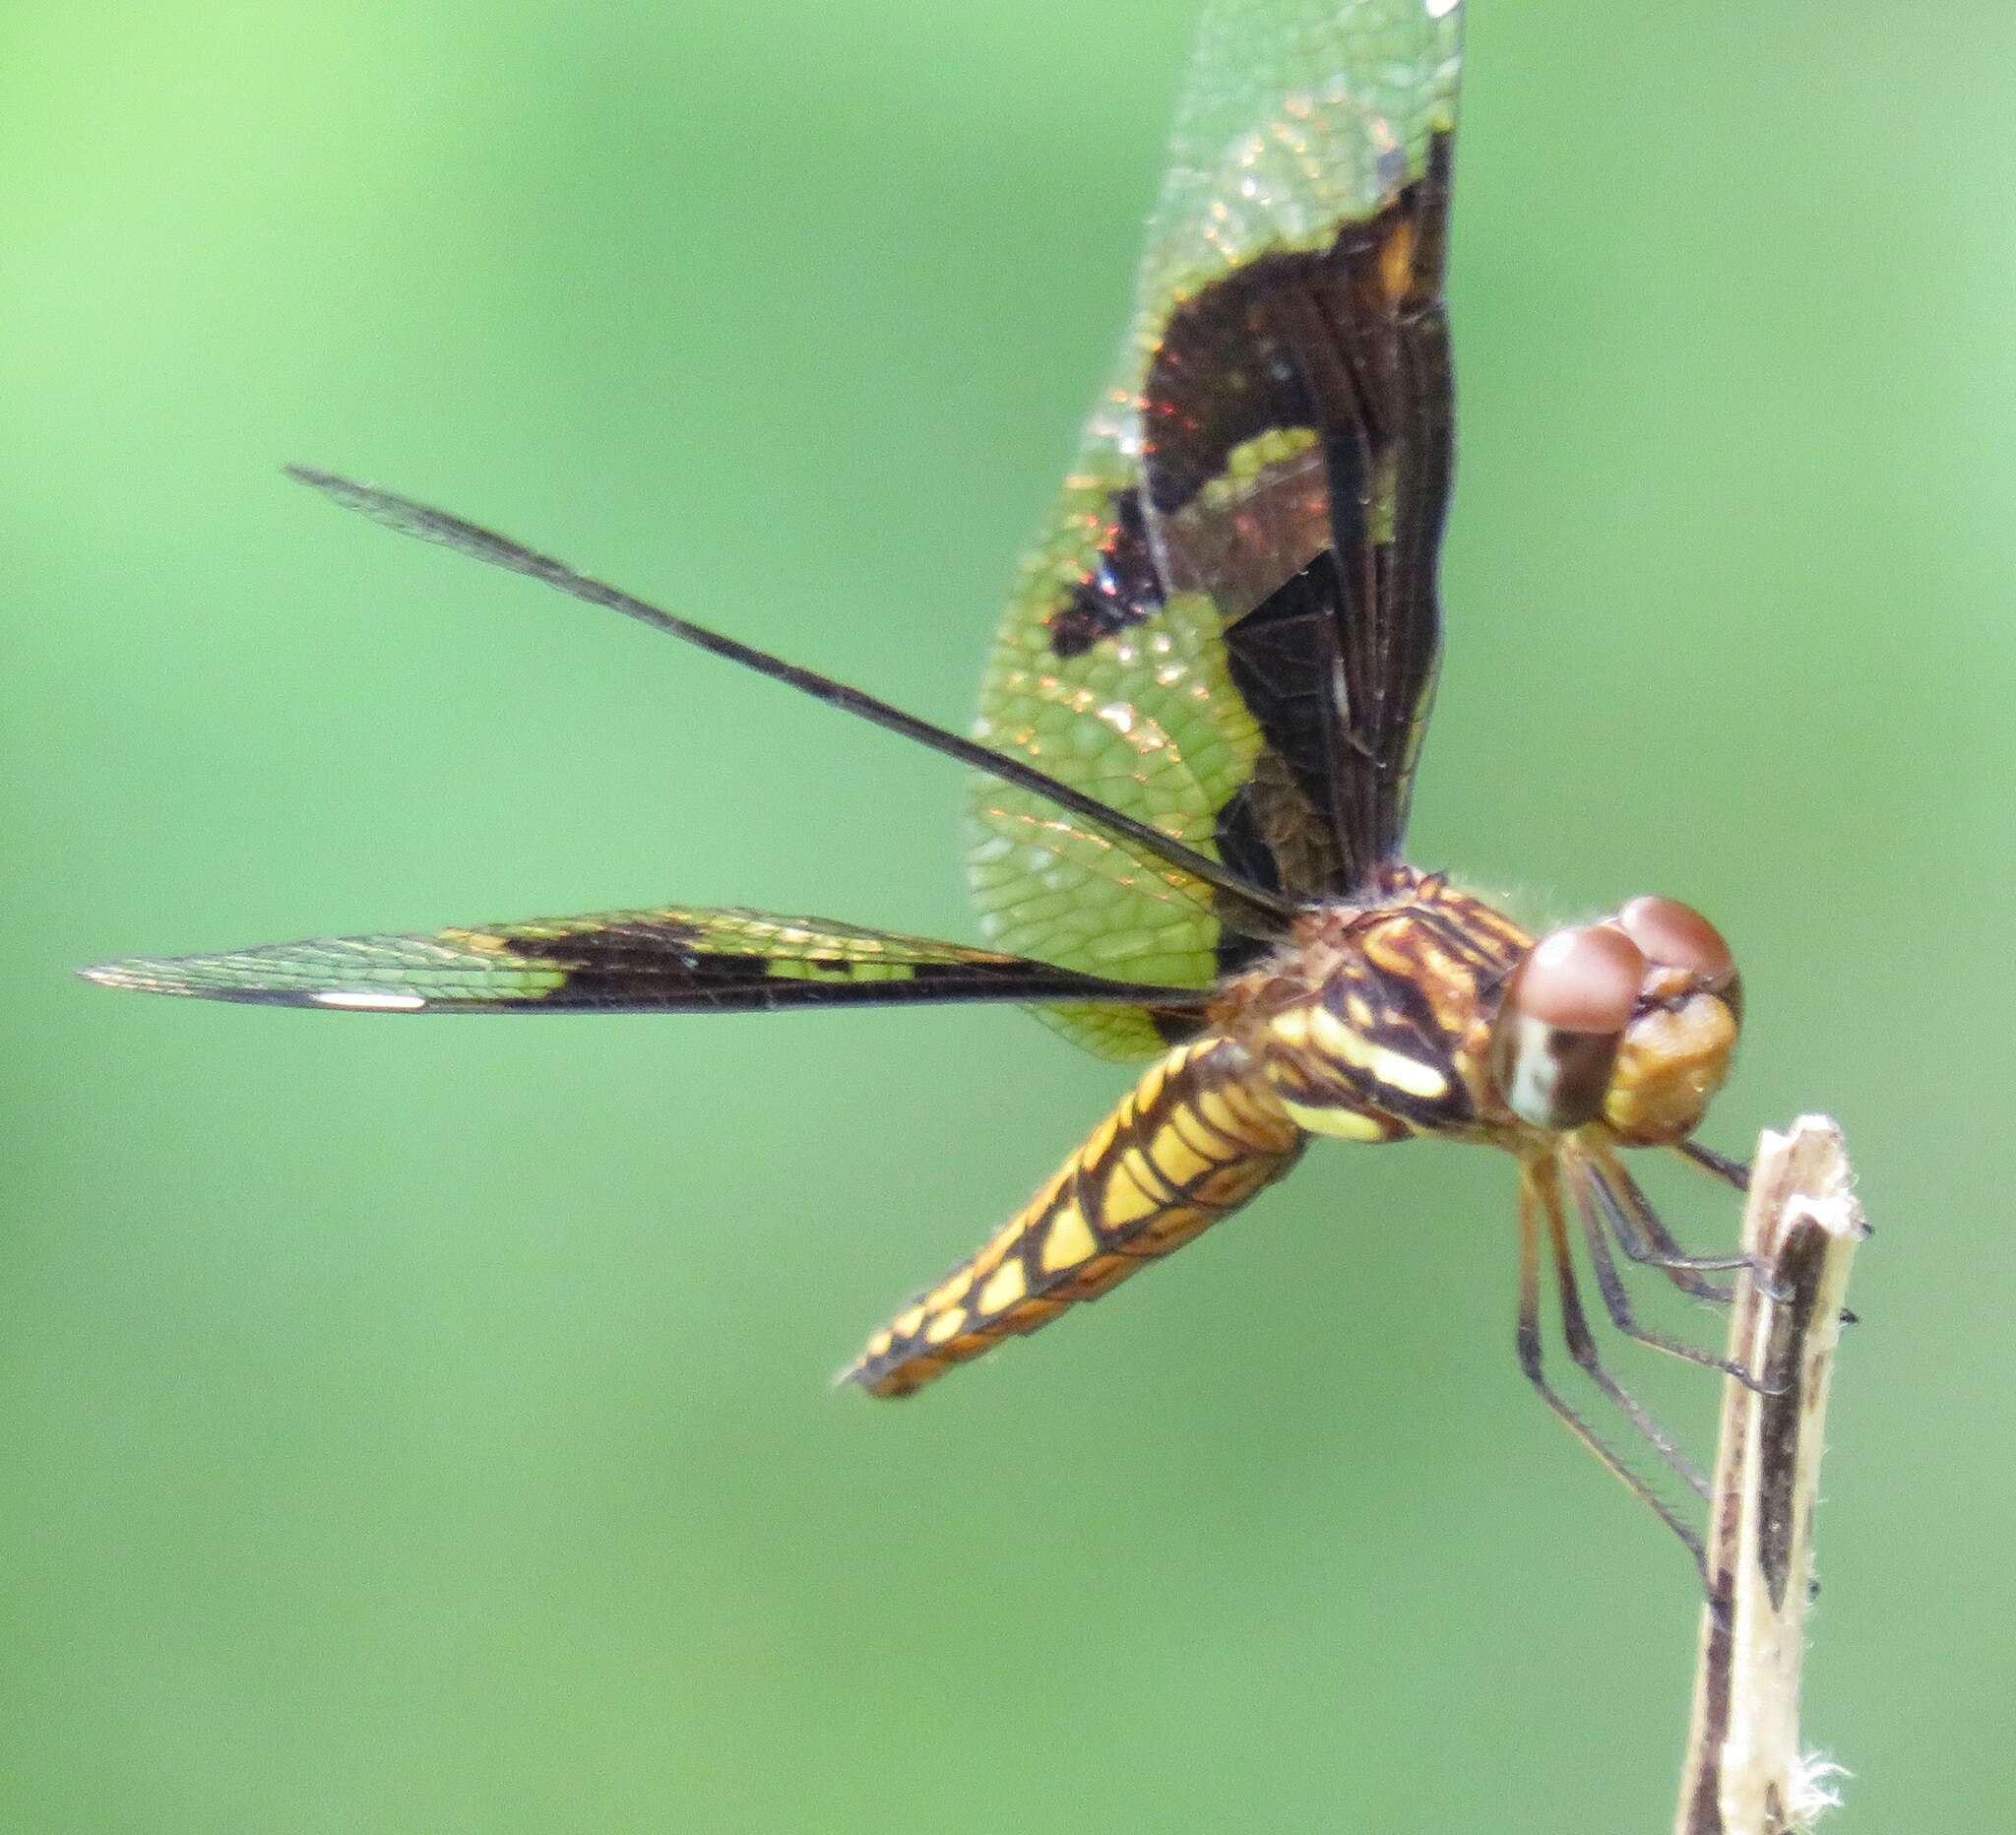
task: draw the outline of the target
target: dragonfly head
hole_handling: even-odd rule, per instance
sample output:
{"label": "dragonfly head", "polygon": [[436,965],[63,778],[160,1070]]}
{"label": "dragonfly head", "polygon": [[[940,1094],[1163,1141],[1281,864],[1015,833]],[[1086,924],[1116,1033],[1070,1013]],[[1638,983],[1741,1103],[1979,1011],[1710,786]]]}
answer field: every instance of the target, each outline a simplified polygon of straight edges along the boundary
{"label": "dragonfly head", "polygon": [[1669,1145],[1691,1134],[1728,1074],[1741,1016],[1740,982],[1728,945],[1707,918],[1676,901],[1647,895],[1596,923],[1558,928],[1536,943],[1509,980],[1492,1030],[1490,1071],[1506,1106],[1526,1123],[1552,1131],[1578,1127],[1602,1118],[1624,1145]]}

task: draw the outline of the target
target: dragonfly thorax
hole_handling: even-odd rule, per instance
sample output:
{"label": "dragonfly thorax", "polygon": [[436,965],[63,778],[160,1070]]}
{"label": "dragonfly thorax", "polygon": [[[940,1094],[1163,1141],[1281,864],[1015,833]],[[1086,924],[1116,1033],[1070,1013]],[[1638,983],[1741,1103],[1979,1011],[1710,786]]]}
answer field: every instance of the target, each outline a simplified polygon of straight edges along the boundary
{"label": "dragonfly thorax", "polygon": [[1373,900],[1313,908],[1298,921],[1290,944],[1231,987],[1232,1004],[1224,1024],[1248,1046],[1289,1113],[1309,1132],[1367,1142],[1420,1133],[1467,1133],[1491,1125],[1503,1115],[1488,1070],[1491,1022],[1501,990],[1534,945],[1530,935],[1484,902],[1450,886],[1444,878],[1388,867]]}
{"label": "dragonfly thorax", "polygon": [[1485,1139],[1516,1148],[1596,1123],[1621,1145],[1668,1145],[1691,1134],[1729,1071],[1740,1013],[1739,983],[1721,936],[1690,909],[1665,899],[1639,898],[1598,923],[1560,928],[1537,940],[1492,906],[1435,876],[1392,866],[1371,901],[1312,909],[1277,955],[1231,984],[1222,1024],[1247,1046],[1291,1117],[1312,1133],[1369,1142],[1431,1133]]}

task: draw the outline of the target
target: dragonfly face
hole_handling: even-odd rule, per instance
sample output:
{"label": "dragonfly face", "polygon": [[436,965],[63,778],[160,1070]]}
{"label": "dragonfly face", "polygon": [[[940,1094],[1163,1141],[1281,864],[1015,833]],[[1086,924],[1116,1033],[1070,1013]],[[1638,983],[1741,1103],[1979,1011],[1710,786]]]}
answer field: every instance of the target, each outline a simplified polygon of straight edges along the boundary
{"label": "dragonfly face", "polygon": [[1729,948],[1708,920],[1679,902],[1646,895],[1597,924],[1562,928],[1543,939],[1524,959],[1505,987],[1491,1034],[1490,1069],[1504,1104],[1520,1120],[1554,1132],[1603,1120],[1623,1145],[1675,1145],[1693,1132],[1730,1070],[1740,1015],[1740,985]]}
{"label": "dragonfly face", "polygon": [[1129,1095],[983,1249],[877,1331],[848,1374],[877,1394],[899,1394],[1105,1290],[1241,1205],[1293,1165],[1312,1135],[1375,1141],[1435,1134],[1510,1148],[1521,1168],[1521,1360],[1539,1384],[1538,1267],[1549,1250],[1572,1341],[1577,1310],[1563,1195],[1580,1209],[1606,1299],[1630,1333],[1606,1240],[1710,1293],[1616,1160],[1618,1146],[1675,1145],[1738,1184],[1742,1170],[1684,1143],[1729,1066],[1738,1003],[1730,952],[1701,918],[1669,900],[1636,900],[1598,923],[1535,938],[1486,903],[1402,860],[1403,833],[1441,652],[1436,556],[1453,478],[1453,376],[1442,293],[1461,57],[1462,0],[1207,0],[1118,368],[1007,601],[970,740],[680,617],[459,517],[319,472],[294,474],[347,509],[615,610],[962,760],[974,769],[968,864],[985,948],[822,919],[678,906],[113,963],[87,973],[103,984],[233,1000],[380,1013],[753,1010],[928,1001],[1017,1001],[1102,1055],[1150,1060]]}

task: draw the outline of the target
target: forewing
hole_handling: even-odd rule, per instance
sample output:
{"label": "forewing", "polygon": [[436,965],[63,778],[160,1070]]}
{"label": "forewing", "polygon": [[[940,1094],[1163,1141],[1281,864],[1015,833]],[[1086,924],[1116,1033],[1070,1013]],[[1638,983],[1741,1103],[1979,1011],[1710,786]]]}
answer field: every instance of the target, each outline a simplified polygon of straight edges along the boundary
{"label": "forewing", "polygon": [[[984,677],[979,733],[1271,887],[1313,898],[1347,896],[1397,851],[1439,647],[1434,561],[1451,471],[1451,398],[1440,281],[1463,10],[1456,0],[1208,0],[1121,360],[1051,519],[1024,565]],[[976,784],[971,876],[989,941],[1073,966],[1202,985],[1255,947],[1165,869],[1132,868],[1020,792]]]}
{"label": "forewing", "polygon": [[764,1011],[816,1006],[932,1002],[1092,1002],[1149,1025],[1184,1006],[1183,994],[1078,974],[1047,963],[826,920],[743,911],[667,908],[448,929],[432,934],[381,934],[266,945],[225,953],[115,962],[84,971],[89,979],[109,986],[245,1002],[379,1012]]}

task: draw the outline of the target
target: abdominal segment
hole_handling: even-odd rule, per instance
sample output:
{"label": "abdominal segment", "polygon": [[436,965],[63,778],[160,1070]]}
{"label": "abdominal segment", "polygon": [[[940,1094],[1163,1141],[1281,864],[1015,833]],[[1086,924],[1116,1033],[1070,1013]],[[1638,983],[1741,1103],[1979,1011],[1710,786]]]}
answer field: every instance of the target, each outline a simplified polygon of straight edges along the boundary
{"label": "abdominal segment", "polygon": [[1307,1138],[1268,1090],[1243,1047],[1214,1033],[1179,1046],[1158,1062],[1042,1189],[976,1253],[872,1336],[861,1358],[843,1374],[879,1396],[903,1396],[1012,1334],[1034,1332],[1075,1301],[1092,1299],[1236,1209],[1292,1166]]}

